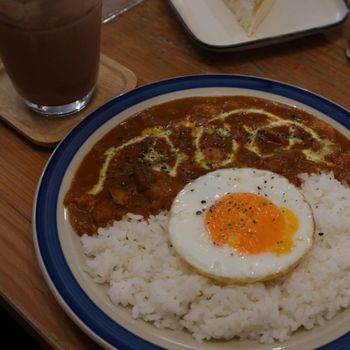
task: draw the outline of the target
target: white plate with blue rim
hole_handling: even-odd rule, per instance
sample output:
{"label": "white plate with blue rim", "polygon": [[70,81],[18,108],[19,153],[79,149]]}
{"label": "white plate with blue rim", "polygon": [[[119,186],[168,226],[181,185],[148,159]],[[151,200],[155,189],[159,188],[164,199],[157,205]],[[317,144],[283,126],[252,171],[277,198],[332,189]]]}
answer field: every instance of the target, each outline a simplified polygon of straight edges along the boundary
{"label": "white plate with blue rim", "polygon": [[93,282],[84,270],[84,257],[79,238],[74,232],[69,222],[63,200],[75,172],[81,161],[94,144],[113,127],[134,114],[151,106],[183,97],[198,96],[245,95],[260,97],[284,103],[305,110],[322,119],[326,120],[336,128],[350,137],[350,112],[325,98],[300,88],[275,81],[256,77],[233,75],[194,75],[165,80],[139,87],[106,103],[75,127],[59,144],[47,164],[38,185],[33,213],[33,230],[36,253],[44,276],[55,297],[66,312],[82,330],[103,347],[110,349],[130,350],[187,349],[256,349],[260,350],[275,349],[321,349],[326,350],[350,349],[350,309],[346,309],[322,326],[318,326],[309,331],[301,330],[292,335],[285,343],[261,344],[254,341],[231,340],[227,341],[208,341],[200,344],[189,334],[183,331],[161,330],[141,320],[132,319],[129,309],[113,305],[107,296],[105,288]]}

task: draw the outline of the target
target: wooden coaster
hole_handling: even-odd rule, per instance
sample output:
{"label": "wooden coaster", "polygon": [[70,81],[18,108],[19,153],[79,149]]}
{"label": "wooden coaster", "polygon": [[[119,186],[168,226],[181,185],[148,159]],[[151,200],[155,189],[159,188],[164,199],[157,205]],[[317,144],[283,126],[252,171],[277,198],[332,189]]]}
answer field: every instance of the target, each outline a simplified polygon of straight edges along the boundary
{"label": "wooden coaster", "polygon": [[98,107],[119,94],[136,86],[137,79],[134,73],[119,63],[106,56],[101,53],[99,75],[96,89],[90,103],[85,109],[78,113],[71,116],[57,117],[47,117],[39,115],[29,110],[21,100],[11,83],[0,61],[0,118],[10,125],[27,138],[34,143],[43,146],[55,146],[67,133],[70,129],[87,116]]}

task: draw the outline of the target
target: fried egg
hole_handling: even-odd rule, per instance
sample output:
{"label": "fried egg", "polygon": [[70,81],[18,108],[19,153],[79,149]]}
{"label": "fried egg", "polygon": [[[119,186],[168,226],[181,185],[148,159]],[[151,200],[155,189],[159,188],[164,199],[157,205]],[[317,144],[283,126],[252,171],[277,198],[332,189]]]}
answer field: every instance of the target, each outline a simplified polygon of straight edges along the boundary
{"label": "fried egg", "polygon": [[175,198],[171,207],[169,217],[169,238],[178,255],[200,272],[212,278],[225,282],[246,283],[269,280],[285,274],[294,268],[311,247],[315,229],[313,214],[311,208],[300,191],[284,177],[270,171],[246,168],[216,170],[198,178],[184,187]]}

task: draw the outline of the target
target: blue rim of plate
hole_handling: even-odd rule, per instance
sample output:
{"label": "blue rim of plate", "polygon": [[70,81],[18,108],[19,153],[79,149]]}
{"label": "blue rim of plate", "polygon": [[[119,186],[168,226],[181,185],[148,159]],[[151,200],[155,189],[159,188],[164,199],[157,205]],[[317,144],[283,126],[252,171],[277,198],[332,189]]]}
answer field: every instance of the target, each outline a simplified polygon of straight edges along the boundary
{"label": "blue rim of plate", "polygon": [[[33,212],[33,227],[35,246],[40,265],[47,282],[54,294],[65,310],[81,328],[101,344],[110,347],[115,347],[121,350],[157,350],[164,349],[141,338],[119,325],[102,311],[88,296],[76,280],[64,256],[59,240],[57,224],[57,209],[59,190],[66,171],[71,161],[84,142],[103,124],[122,111],[138,103],[167,93],[197,88],[205,88],[226,87],[250,89],[275,94],[297,101],[315,109],[329,116],[350,130],[350,112],[338,105],[320,96],[295,86],[263,78],[239,75],[209,74],[207,75],[191,75],[164,80],[142,86],[126,93],[106,103],[77,125],[59,144],[49,160],[42,175],[37,189]],[[350,331],[335,340],[319,348],[321,350],[329,350],[346,349],[350,341]]]}

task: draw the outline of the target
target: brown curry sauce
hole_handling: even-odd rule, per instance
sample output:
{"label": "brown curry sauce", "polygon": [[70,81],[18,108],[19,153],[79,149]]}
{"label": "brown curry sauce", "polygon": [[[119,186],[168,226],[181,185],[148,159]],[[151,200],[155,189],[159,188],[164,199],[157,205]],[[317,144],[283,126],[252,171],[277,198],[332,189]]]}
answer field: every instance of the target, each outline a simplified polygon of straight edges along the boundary
{"label": "brown curry sauce", "polygon": [[193,97],[176,100],[148,108],[115,127],[93,146],[80,165],[73,179],[71,186],[64,199],[72,226],[78,234],[95,234],[98,227],[108,226],[113,220],[119,220],[128,212],[145,216],[169,209],[176,194],[189,182],[202,175],[219,168],[238,167],[249,167],[269,170],[285,176],[293,183],[299,184],[298,174],[332,170],[339,180],[350,184],[350,140],[325,122],[299,109],[263,99],[244,96],[232,97]]}

